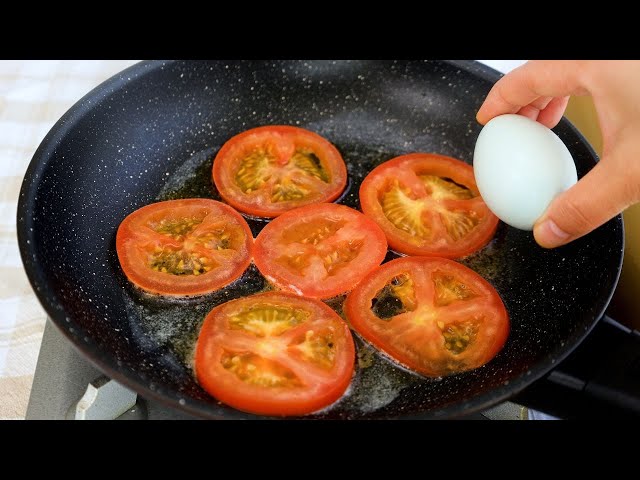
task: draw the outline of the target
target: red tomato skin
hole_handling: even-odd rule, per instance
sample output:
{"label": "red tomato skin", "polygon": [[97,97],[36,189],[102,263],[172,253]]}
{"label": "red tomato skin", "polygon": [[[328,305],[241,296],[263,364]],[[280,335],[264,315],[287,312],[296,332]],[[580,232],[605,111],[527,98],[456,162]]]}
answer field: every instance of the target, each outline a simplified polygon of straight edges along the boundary
{"label": "red tomato skin", "polygon": [[454,259],[465,257],[484,247],[492,238],[497,228],[499,220],[485,205],[482,212],[486,215],[485,223],[477,233],[470,236],[469,241],[459,242],[455,245],[436,246],[430,245],[416,245],[407,241],[407,234],[396,228],[384,215],[377,201],[377,193],[376,183],[381,181],[383,176],[392,175],[405,168],[423,168],[433,174],[444,177],[449,177],[480,195],[476,185],[472,167],[464,162],[448,156],[430,153],[414,153],[396,157],[381,164],[372,170],[364,179],[359,190],[359,196],[363,213],[373,219],[384,230],[390,248],[400,253],[417,256],[430,256]]}
{"label": "red tomato skin", "polygon": [[[504,346],[507,340],[510,330],[508,313],[499,295],[492,285],[474,271],[463,265],[448,259],[432,257],[402,257],[386,263],[368,275],[348,296],[343,306],[346,317],[352,326],[363,338],[396,362],[405,367],[427,377],[440,377],[478,368],[492,360]],[[473,363],[470,367],[454,371],[446,371],[437,366],[430,368],[411,359],[401,348],[390,345],[388,341],[369,326],[371,322],[375,322],[377,318],[371,311],[371,301],[383,279],[392,278],[400,272],[408,272],[422,269],[424,265],[433,265],[432,271],[438,268],[449,268],[462,274],[468,279],[472,278],[472,286],[481,291],[487,292],[489,296],[486,302],[491,308],[495,309],[497,319],[495,327],[495,332],[480,349],[477,348],[470,352],[474,354],[472,359]],[[435,364],[449,359],[456,360],[455,356],[442,347],[441,352],[441,357],[433,359]]]}
{"label": "red tomato skin", "polygon": [[[317,204],[297,208],[280,216],[265,227],[256,238],[256,244],[254,252],[254,263],[263,275],[272,283],[282,290],[312,298],[325,299],[330,298],[351,290],[364,276],[380,264],[384,259],[387,253],[386,237],[380,228],[370,219],[359,212],[347,206],[335,204]],[[362,249],[361,261],[356,264],[345,267],[345,271],[341,271],[332,278],[332,282],[323,281],[315,282],[309,282],[294,276],[276,264],[277,250],[271,244],[276,243],[283,230],[307,218],[333,217],[338,218],[342,216],[354,222],[358,222],[358,228],[366,233],[366,244]]]}
{"label": "red tomato skin", "polygon": [[[355,347],[350,329],[344,321],[327,305],[317,300],[303,298],[284,292],[267,292],[237,299],[215,307],[205,318],[196,346],[195,363],[196,376],[200,385],[210,394],[222,402],[241,411],[253,414],[284,417],[306,415],[330,406],[344,395],[352,380],[355,360]],[[222,312],[237,303],[252,300],[268,299],[275,298],[287,299],[295,305],[305,304],[310,305],[324,316],[331,318],[339,330],[340,348],[340,357],[336,362],[335,380],[320,387],[312,395],[303,391],[300,395],[287,398],[274,398],[260,389],[245,385],[224,371],[220,366],[220,359],[223,346],[219,333],[220,322],[223,321]]]}
{"label": "red tomato skin", "polygon": [[[120,224],[116,236],[116,248],[122,270],[130,282],[149,293],[165,296],[183,297],[203,295],[219,289],[238,279],[251,263],[254,244],[252,233],[245,219],[231,207],[215,200],[198,198],[200,199],[183,199],[158,202],[144,206],[128,215]],[[185,211],[196,211],[204,208],[225,215],[245,234],[245,241],[238,259],[224,271],[219,271],[215,275],[211,272],[197,276],[181,276],[169,275],[154,271],[143,263],[143,260],[135,247],[137,238],[141,241],[146,236],[149,242],[153,242],[154,233],[143,232],[145,219],[160,214],[165,209],[169,216],[172,211],[183,209]]]}
{"label": "red tomato skin", "polygon": [[[222,198],[229,204],[241,212],[252,216],[272,218],[292,209],[309,204],[334,201],[343,193],[347,182],[347,172],[345,163],[340,153],[333,144],[323,137],[303,128],[284,125],[269,125],[254,128],[237,134],[225,143],[215,157],[212,170],[212,178]],[[272,135],[278,144],[278,138],[289,139],[290,142],[298,141],[307,145],[313,146],[319,156],[323,157],[324,163],[332,177],[329,185],[314,198],[300,201],[286,201],[275,204],[261,202],[242,192],[230,177],[229,172],[230,164],[234,161],[231,157],[233,151],[245,143],[255,142],[255,138],[262,135],[268,136]],[[293,151],[293,144],[284,146],[279,153],[281,164],[285,164]]]}

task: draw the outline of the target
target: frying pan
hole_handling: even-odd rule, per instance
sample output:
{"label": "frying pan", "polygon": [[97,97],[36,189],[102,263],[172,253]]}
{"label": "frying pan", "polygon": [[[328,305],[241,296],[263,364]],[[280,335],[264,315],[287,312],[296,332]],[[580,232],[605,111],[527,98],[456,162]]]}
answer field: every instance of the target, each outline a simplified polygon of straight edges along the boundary
{"label": "frying pan", "polygon": [[[196,383],[191,369],[191,355],[201,322],[213,305],[264,289],[267,283],[252,266],[238,282],[203,299],[177,301],[149,298],[133,289],[122,274],[115,251],[115,233],[120,222],[135,209],[155,201],[183,197],[219,198],[210,179],[212,159],[224,141],[243,130],[266,124],[293,124],[318,132],[336,145],[348,164],[349,186],[339,202],[358,209],[358,187],[363,178],[374,166],[397,155],[420,151],[442,153],[470,163],[479,128],[474,115],[499,73],[470,61],[284,61],[142,62],[105,81],[74,105],[48,133],[33,157],[22,186],[18,210],[18,235],[22,259],[33,289],[54,323],[83,355],[105,373],[143,396],[206,418],[258,418],[223,405],[205,393]],[[545,250],[536,245],[530,232],[519,231],[501,223],[489,246],[461,261],[492,283],[502,297],[511,318],[511,332],[506,345],[493,361],[477,370],[440,379],[426,379],[396,367],[356,336],[359,360],[349,392],[335,404],[310,418],[441,418],[470,414],[514,396],[538,379],[585,393],[592,384],[575,374],[555,373],[554,367],[572,352],[602,317],[619,277],[623,253],[623,225],[620,215],[588,235],[559,249]],[[581,178],[598,160],[586,141],[565,119],[554,129],[572,153]],[[615,393],[599,397],[624,398],[625,410],[638,410],[637,397]],[[249,220],[255,236],[266,223]],[[328,303],[339,310],[340,297]],[[591,362],[589,374],[601,368]],[[629,350],[633,356],[640,350],[634,345]]]}

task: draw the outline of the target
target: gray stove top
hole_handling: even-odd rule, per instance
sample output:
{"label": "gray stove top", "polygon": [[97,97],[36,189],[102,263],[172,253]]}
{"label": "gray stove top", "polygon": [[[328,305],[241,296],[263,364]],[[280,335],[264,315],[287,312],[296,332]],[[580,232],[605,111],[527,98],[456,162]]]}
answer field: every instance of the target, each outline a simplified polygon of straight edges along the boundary
{"label": "gray stove top", "polygon": [[[76,410],[82,400],[86,400],[86,393],[91,383],[101,390],[109,381],[103,374],[76,351],[70,343],[48,319],[47,321],[40,350],[31,393],[27,410],[26,419],[76,419]],[[121,385],[111,381],[112,384],[106,400],[126,406],[134,404],[123,413],[117,412],[113,415],[113,409],[101,408],[87,418],[130,420],[152,419],[175,420],[196,418],[183,412],[143,399]],[[98,394],[95,399],[101,398]]]}

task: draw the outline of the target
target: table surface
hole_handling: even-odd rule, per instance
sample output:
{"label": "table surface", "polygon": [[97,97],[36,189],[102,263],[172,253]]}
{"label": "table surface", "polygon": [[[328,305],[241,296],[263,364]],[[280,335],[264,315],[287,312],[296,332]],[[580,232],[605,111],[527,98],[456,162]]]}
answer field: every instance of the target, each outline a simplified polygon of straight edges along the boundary
{"label": "table surface", "polygon": [[[32,291],[21,261],[16,236],[16,215],[19,192],[25,172],[38,145],[57,120],[79,99],[104,80],[136,62],[135,60],[65,61],[0,61],[0,174],[0,419],[22,419],[25,415],[46,318],[46,314]],[[481,60],[504,73],[524,61]]]}

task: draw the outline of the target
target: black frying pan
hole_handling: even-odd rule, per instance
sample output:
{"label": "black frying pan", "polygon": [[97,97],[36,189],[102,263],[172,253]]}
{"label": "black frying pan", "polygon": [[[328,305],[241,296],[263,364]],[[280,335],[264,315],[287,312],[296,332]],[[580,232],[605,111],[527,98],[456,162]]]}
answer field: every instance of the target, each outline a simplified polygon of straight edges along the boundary
{"label": "black frying pan", "polygon": [[[362,179],[374,166],[397,155],[418,151],[442,153],[470,162],[479,128],[474,115],[499,73],[473,62],[312,61],[246,61],[238,62],[144,62],[123,71],[87,94],[60,119],[43,141],[34,156],[23,183],[18,210],[18,233],[22,259],[34,290],[54,323],[87,358],[110,376],[140,393],[177,408],[209,418],[254,418],[217,402],[198,387],[188,364],[200,323],[213,305],[264,289],[265,281],[252,266],[240,282],[204,299],[176,302],[146,298],[131,288],[121,272],[115,250],[115,233],[120,222],[132,211],[154,201],[183,197],[219,197],[209,178],[213,155],[226,140],[245,129],[267,124],[296,124],[323,135],[337,146],[348,164],[349,188],[340,202],[358,208],[357,190]],[[359,363],[349,394],[334,406],[313,416],[323,418],[437,417],[467,414],[507,399],[550,371],[581,342],[604,313],[617,281],[623,253],[623,224],[618,216],[590,234],[562,248],[546,251],[535,244],[531,234],[500,224],[493,241],[480,252],[461,261],[495,285],[510,315],[512,329],[506,346],[494,360],[480,369],[440,380],[424,379],[395,367],[358,339]],[[570,149],[581,177],[594,165],[597,157],[576,130],[564,119],[555,130]],[[265,223],[251,221],[255,235]]]}

